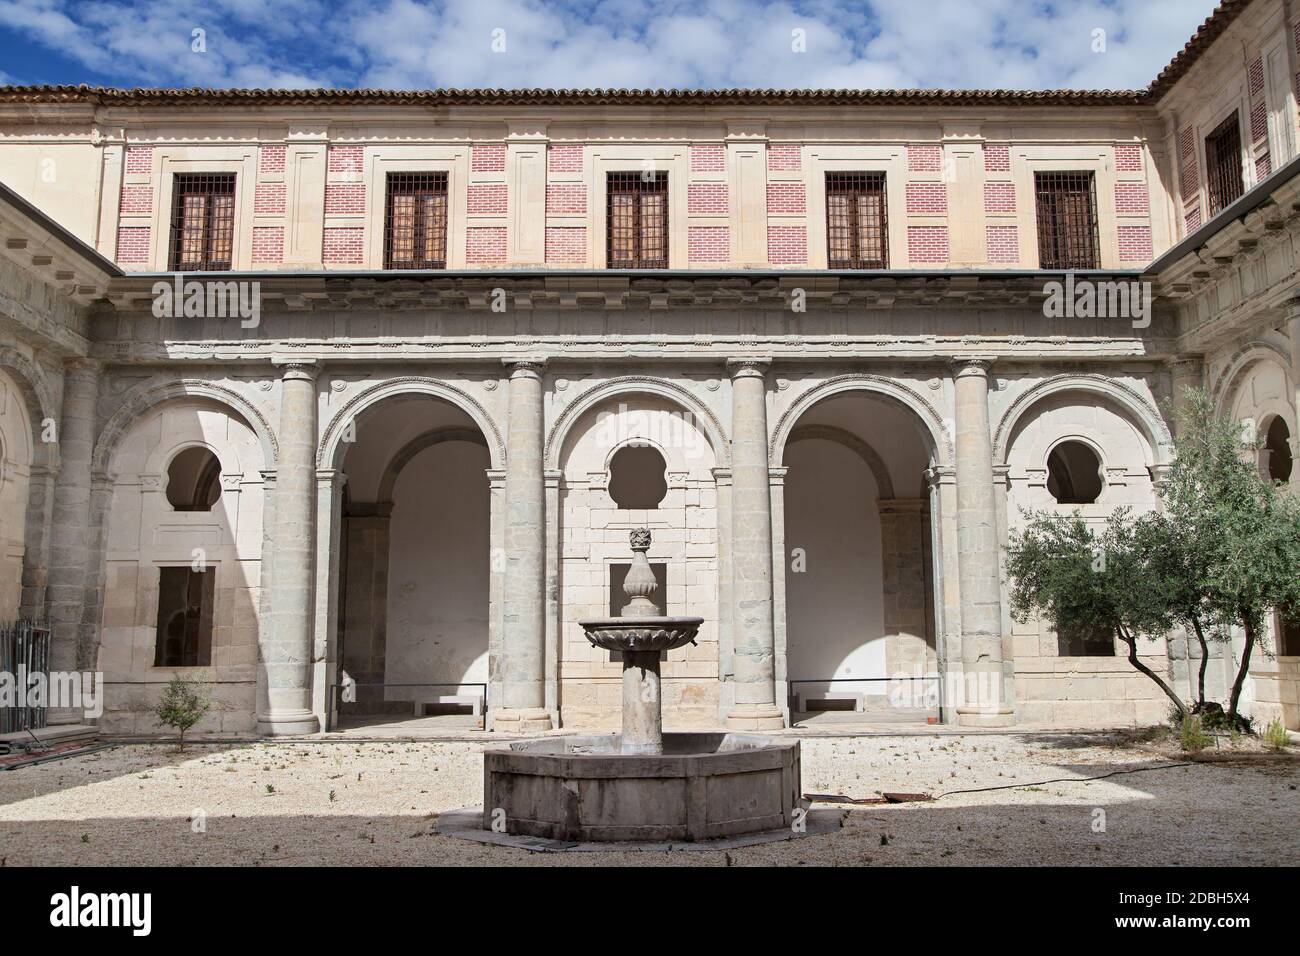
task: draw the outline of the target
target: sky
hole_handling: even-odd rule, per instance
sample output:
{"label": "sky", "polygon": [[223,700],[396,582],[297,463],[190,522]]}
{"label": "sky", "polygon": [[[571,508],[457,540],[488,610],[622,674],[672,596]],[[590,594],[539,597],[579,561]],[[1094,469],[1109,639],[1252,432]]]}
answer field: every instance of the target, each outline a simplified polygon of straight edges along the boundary
{"label": "sky", "polygon": [[444,87],[813,88],[885,88],[1125,89],[1146,87],[1215,7],[1215,0],[664,0],[219,0],[0,0],[0,83],[162,87],[331,88],[423,89]]}

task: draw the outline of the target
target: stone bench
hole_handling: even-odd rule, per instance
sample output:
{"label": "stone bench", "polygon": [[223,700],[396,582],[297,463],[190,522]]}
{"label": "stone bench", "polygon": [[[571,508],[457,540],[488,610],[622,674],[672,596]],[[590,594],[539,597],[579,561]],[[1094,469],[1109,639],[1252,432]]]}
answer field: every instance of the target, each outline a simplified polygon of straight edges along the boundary
{"label": "stone bench", "polygon": [[479,692],[464,694],[436,694],[422,695],[413,701],[414,713],[417,717],[426,716],[424,712],[425,707],[429,705],[455,705],[471,707],[473,716],[482,718],[485,708],[485,703],[483,694]]}
{"label": "stone bench", "polygon": [[865,693],[858,691],[830,691],[811,694],[795,691],[792,698],[793,710],[800,713],[808,713],[807,704],[811,702],[848,700],[853,702],[853,712],[865,712]]}

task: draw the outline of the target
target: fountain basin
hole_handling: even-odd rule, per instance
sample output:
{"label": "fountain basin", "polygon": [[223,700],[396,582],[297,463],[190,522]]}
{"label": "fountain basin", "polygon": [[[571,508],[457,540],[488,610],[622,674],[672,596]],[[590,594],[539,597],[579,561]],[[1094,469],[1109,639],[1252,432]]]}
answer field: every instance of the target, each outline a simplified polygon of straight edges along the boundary
{"label": "fountain basin", "polygon": [[799,741],[742,734],[704,733],[670,733],[662,735],[663,753],[630,755],[621,751],[620,735],[566,736],[514,742],[484,751],[484,828],[493,829],[494,819],[503,820],[507,832],[565,841],[697,841],[791,827],[801,794]]}
{"label": "fountain basin", "polygon": [[661,652],[674,649],[693,642],[703,621],[702,617],[674,617],[652,616],[648,617],[613,617],[582,620],[578,623],[592,645],[605,649],[626,652]]}

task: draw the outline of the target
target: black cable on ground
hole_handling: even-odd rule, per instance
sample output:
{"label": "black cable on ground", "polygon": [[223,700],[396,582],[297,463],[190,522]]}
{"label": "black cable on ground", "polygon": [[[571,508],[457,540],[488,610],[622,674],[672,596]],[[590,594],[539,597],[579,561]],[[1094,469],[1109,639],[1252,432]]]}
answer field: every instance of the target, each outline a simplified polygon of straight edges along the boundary
{"label": "black cable on ground", "polygon": [[961,790],[946,791],[935,796],[935,800],[951,795],[986,792],[1037,786],[1058,783],[1075,783],[1096,781],[1119,775],[1157,770],[1172,769],[1195,766],[1190,762],[1115,770],[1104,774],[1088,777],[1058,778],[1042,781],[1002,785],[991,787]]}

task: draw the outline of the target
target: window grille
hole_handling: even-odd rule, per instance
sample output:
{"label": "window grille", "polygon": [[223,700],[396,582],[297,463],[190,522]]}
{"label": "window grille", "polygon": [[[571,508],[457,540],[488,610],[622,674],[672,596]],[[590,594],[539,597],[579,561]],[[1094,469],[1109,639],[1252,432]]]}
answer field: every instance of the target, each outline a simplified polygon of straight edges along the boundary
{"label": "window grille", "polygon": [[833,269],[887,269],[887,222],[884,172],[870,173],[828,173],[826,178],[828,266]]}
{"label": "window grille", "polygon": [[1099,268],[1097,219],[1094,174],[1086,171],[1036,173],[1035,180],[1040,268],[1062,270]]}
{"label": "window grille", "polygon": [[628,173],[609,173],[607,181],[607,267],[614,269],[666,269],[668,265],[668,176],[666,172],[647,173],[632,172]]}
{"label": "window grille", "polygon": [[448,178],[446,172],[436,173],[389,173],[387,180],[387,203],[385,229],[384,261],[386,269],[443,269],[446,265],[448,210]]}
{"label": "window grille", "polygon": [[177,174],[174,181],[172,210],[170,267],[174,271],[229,271],[232,266],[235,183],[235,174]]}
{"label": "window grille", "polygon": [[1242,175],[1242,152],[1237,112],[1235,111],[1206,137],[1205,143],[1209,213],[1213,216],[1241,196],[1244,190]]}

